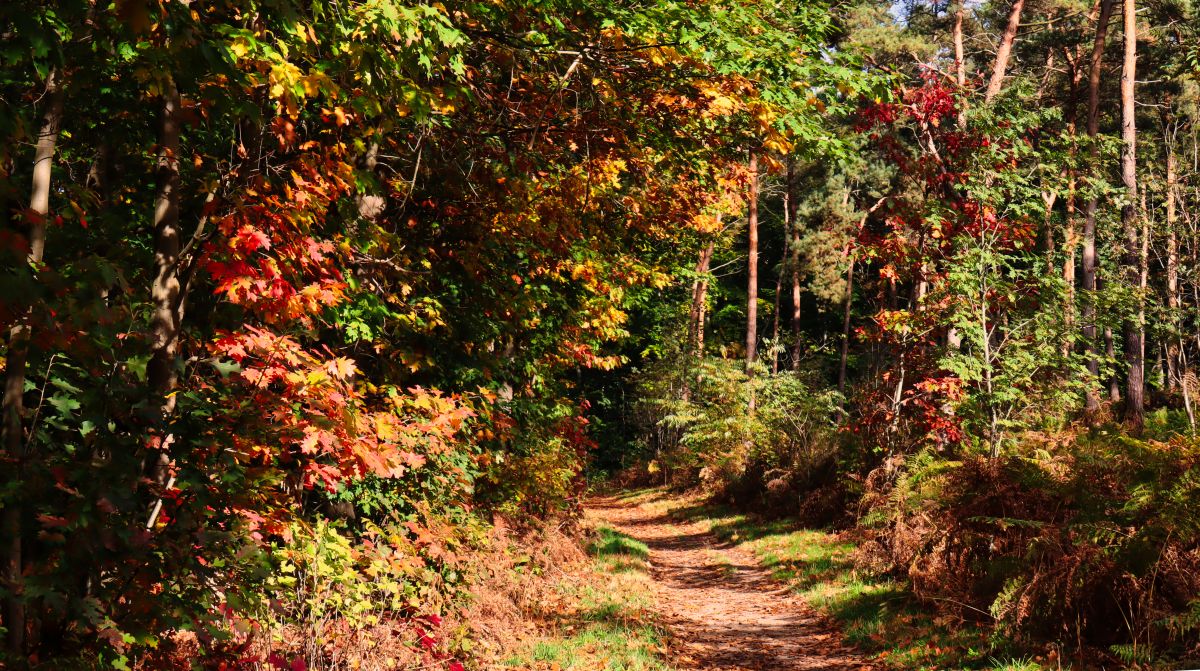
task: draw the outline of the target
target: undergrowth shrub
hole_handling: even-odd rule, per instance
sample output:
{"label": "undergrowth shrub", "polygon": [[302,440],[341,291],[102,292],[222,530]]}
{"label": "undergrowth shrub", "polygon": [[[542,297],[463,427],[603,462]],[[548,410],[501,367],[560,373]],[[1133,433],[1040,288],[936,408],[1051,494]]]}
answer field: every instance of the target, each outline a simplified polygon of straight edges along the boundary
{"label": "undergrowth shrub", "polygon": [[267,598],[254,621],[233,622],[233,629],[247,632],[250,657],[262,668],[347,669],[403,669],[407,668],[462,669],[454,658],[461,650],[466,628],[443,620],[444,615],[455,612],[461,604],[463,572],[468,569],[469,544],[480,541],[482,530],[436,522],[411,522],[380,526],[370,523],[354,538],[333,524],[323,520],[312,525],[292,524],[288,540],[273,547],[269,556],[270,575],[265,579]]}
{"label": "undergrowth shrub", "polygon": [[[235,589],[219,590],[218,623],[197,618],[193,626],[177,628],[132,665],[135,670],[178,671],[196,668],[259,671],[312,671],[429,669],[463,671],[461,659],[470,658],[469,630],[461,617],[470,584],[478,578],[480,566],[473,558],[488,545],[488,524],[463,510],[453,515],[425,511],[380,524],[364,519],[357,528],[324,519],[291,522],[263,546],[247,544],[234,548],[231,555],[245,567],[246,582]],[[131,668],[122,664],[104,665],[82,662],[77,666],[59,666],[54,668]]]}
{"label": "undergrowth shrub", "polygon": [[480,668],[496,668],[487,664],[507,657],[526,640],[535,636],[538,630],[565,605],[555,588],[565,569],[584,559],[577,518],[569,516],[538,521],[528,517],[516,518],[497,516],[486,543],[474,557],[480,572],[473,584],[463,618],[473,633],[468,640],[474,642],[473,656],[480,661]]}
{"label": "undergrowth shrub", "polygon": [[835,480],[838,449],[833,420],[836,412],[834,393],[822,390],[809,373],[788,371],[772,375],[760,366],[748,376],[741,361],[711,358],[699,362],[693,378],[682,385],[662,372],[651,370],[640,382],[643,392],[638,410],[648,442],[655,444],[655,467],[664,468],[673,482],[684,485],[702,483],[715,493],[745,504],[763,504],[795,514],[800,506],[799,495]]}
{"label": "undergrowth shrub", "polygon": [[992,623],[998,632],[1016,639],[1054,639],[1078,649],[1099,648],[1129,664],[1200,653],[1200,526],[1194,513],[1200,493],[1200,446],[1195,439],[1141,440],[1101,432],[1056,444],[1028,436],[1017,453],[996,460],[973,456],[953,461],[931,450],[918,453],[904,462],[890,462],[867,478],[868,500],[874,507],[862,520],[875,534],[860,552],[860,562],[910,579],[915,595],[958,617]]}
{"label": "undergrowth shrub", "polygon": [[571,507],[573,501],[586,485],[582,472],[586,454],[596,446],[587,433],[586,405],[579,406],[553,397],[549,399],[518,399],[503,406],[494,423],[494,434],[500,446],[485,455],[486,469],[477,484],[474,500],[480,505],[506,515],[520,515],[549,516]]}

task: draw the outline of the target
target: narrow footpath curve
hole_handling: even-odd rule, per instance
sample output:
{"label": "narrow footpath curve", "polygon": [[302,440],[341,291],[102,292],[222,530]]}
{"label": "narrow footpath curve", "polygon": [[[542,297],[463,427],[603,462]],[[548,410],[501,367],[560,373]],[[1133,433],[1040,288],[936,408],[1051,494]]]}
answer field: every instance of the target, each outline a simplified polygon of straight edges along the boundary
{"label": "narrow footpath curve", "polygon": [[700,522],[676,520],[643,504],[611,497],[597,497],[589,501],[585,508],[589,518],[645,543],[649,547],[651,568],[657,589],[656,601],[663,620],[671,630],[675,642],[673,662],[683,669],[698,671],[865,671],[875,668],[866,658],[841,642],[841,635],[760,565],[749,551],[722,543]]}

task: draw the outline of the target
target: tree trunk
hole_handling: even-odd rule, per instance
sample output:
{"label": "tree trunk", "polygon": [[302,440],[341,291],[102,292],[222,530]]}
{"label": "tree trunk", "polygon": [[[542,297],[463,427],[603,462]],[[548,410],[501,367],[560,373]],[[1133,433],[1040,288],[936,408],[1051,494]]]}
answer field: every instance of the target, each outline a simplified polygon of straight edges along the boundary
{"label": "tree trunk", "polygon": [[[846,385],[849,341],[851,330],[852,305],[856,260],[856,256],[851,253],[847,274],[846,293],[845,291],[842,336],[837,386],[839,394],[844,399]],[[844,408],[844,400],[840,401]]]}
{"label": "tree trunk", "polygon": [[705,331],[707,311],[707,304],[706,297],[709,283],[706,278],[701,284],[699,294],[699,309],[697,314],[695,351],[697,360],[702,360],[705,354]]}
{"label": "tree trunk", "polygon": [[[22,504],[22,491],[26,451],[23,398],[32,328],[30,311],[26,310],[24,314],[10,330],[4,374],[2,440],[15,490],[9,492],[9,500],[5,502],[3,520],[4,556],[3,579],[7,593],[3,605],[4,624],[7,630],[6,649],[14,660],[24,660],[26,616],[23,574],[24,557],[22,544],[24,508]],[[29,211],[27,215],[29,227],[28,238],[30,249],[27,259],[34,272],[44,256],[53,164],[63,116],[63,96],[61,74],[51,69],[46,82],[47,106],[38,135],[34,158]]]}
{"label": "tree trunk", "polygon": [[[952,36],[955,59],[955,77],[957,85],[960,90],[966,87],[966,76],[963,29],[965,13],[965,0],[958,0],[955,7],[953,30]],[[965,102],[960,104],[958,115],[958,123],[960,127],[965,126]]]}
{"label": "tree trunk", "polygon": [[746,344],[746,367],[748,372],[757,358],[757,312],[758,290],[758,180],[757,157],[752,151],[749,161],[750,181],[750,191],[748,201],[748,268]]}
{"label": "tree trunk", "polygon": [[1002,89],[1008,63],[1019,26],[1024,3],[1024,0],[1014,0],[1004,34],[1002,36],[993,66],[992,73],[985,95],[985,102],[990,102]]}
{"label": "tree trunk", "polygon": [[924,311],[923,301],[928,289],[928,283],[927,278],[931,271],[929,261],[924,261],[919,269],[919,275],[914,285],[912,294],[910,298],[910,310],[917,311]]}
{"label": "tree trunk", "polygon": [[[1111,361],[1115,359],[1115,340],[1112,327],[1106,326],[1103,333],[1105,346],[1105,351],[1107,359]],[[1109,398],[1112,404],[1117,404],[1121,402],[1121,398],[1119,376],[1115,373],[1109,376]]]}
{"label": "tree trunk", "polygon": [[[706,299],[707,283],[707,274],[710,268],[712,257],[716,243],[710,242],[702,252],[696,266],[696,278],[693,285],[689,325],[689,345],[696,347],[703,339],[699,326]],[[694,350],[697,357],[702,356],[702,352]]]}
{"label": "tree trunk", "polygon": [[1179,258],[1177,230],[1176,192],[1177,188],[1177,161],[1174,149],[1174,140],[1167,132],[1164,145],[1166,156],[1166,223],[1167,235],[1166,266],[1166,296],[1171,335],[1167,339],[1167,389],[1176,390],[1180,380],[1179,366],[1180,354],[1178,333],[1179,289],[1178,264]]}
{"label": "tree trunk", "polygon": [[[173,80],[168,80],[163,96],[160,124],[159,154],[157,160],[154,220],[155,276],[150,287],[153,310],[151,321],[152,351],[147,370],[150,390],[161,408],[161,423],[158,448],[151,458],[147,476],[161,487],[165,482],[170,459],[169,448],[174,436],[164,427],[175,408],[180,331],[180,253],[181,247],[180,216],[180,181],[178,161],[180,150],[180,96]],[[161,499],[154,506],[148,526],[152,526],[161,505]]]}
{"label": "tree trunk", "polygon": [[[1141,205],[1139,217],[1140,226],[1139,241],[1138,271],[1139,283],[1138,322],[1139,328],[1143,334],[1141,351],[1144,370],[1147,359],[1146,351],[1156,351],[1156,343],[1152,340],[1152,336],[1146,333],[1146,321],[1145,298],[1149,284],[1149,255],[1152,242],[1152,233],[1150,227],[1150,214],[1148,208],[1146,192],[1143,188],[1140,192]],[[1153,379],[1144,373],[1143,378],[1143,388]]]}
{"label": "tree trunk", "polygon": [[1056,252],[1056,238],[1054,234],[1054,209],[1058,199],[1058,193],[1054,191],[1043,191],[1042,196],[1045,209],[1043,217],[1043,245],[1048,271],[1054,271],[1054,256]]}
{"label": "tree trunk", "polygon": [[[708,280],[707,275],[709,271],[715,243],[711,241],[702,251],[695,270],[696,277],[693,283],[692,296],[688,328],[688,333],[684,357],[694,357],[697,363],[703,358],[704,318]],[[685,380],[683,387],[683,398],[686,402],[691,399],[692,385],[690,378]],[[691,365],[685,365],[685,376],[691,371]],[[719,228],[720,215],[717,215]]]}
{"label": "tree trunk", "polygon": [[[1189,386],[1187,360],[1181,347],[1180,367],[1181,373],[1181,380],[1180,387],[1182,392],[1185,408],[1189,421],[1189,426],[1192,434],[1195,435],[1196,429],[1196,417]],[[1178,339],[1182,345],[1182,335]]]}
{"label": "tree trunk", "polygon": [[1046,56],[1043,66],[1043,77],[1036,92],[1035,97],[1037,104],[1041,105],[1046,104],[1045,95],[1057,71],[1055,64],[1056,49],[1052,47],[1047,49]]}
{"label": "tree trunk", "polygon": [[790,233],[791,287],[792,309],[791,324],[793,340],[791,368],[798,371],[800,363],[802,341],[801,316],[801,307],[802,293],[800,267],[800,244],[801,230],[798,218],[798,202],[797,183],[793,162],[789,159],[787,169],[787,175],[785,215],[790,223],[791,229]]}
{"label": "tree trunk", "polygon": [[[1076,290],[1075,286],[1076,266],[1079,242],[1078,218],[1078,171],[1075,166],[1078,149],[1078,93],[1083,74],[1082,63],[1083,43],[1073,48],[1067,47],[1064,51],[1070,74],[1065,115],[1070,142],[1069,147],[1070,168],[1068,172],[1068,186],[1065,202],[1064,254],[1062,276],[1066,289],[1064,304],[1064,322],[1066,335],[1063,345],[1063,356],[1069,355],[1073,347],[1073,339],[1068,335],[1074,331],[1076,320]],[[1089,19],[1095,20],[1099,13],[1101,3],[1097,0],[1088,14]]]}
{"label": "tree trunk", "polygon": [[[843,249],[843,255],[849,257],[846,291],[844,301],[843,325],[838,378],[838,392],[844,396],[846,384],[849,340],[851,323],[853,293],[856,262],[856,257],[852,250],[853,241]],[[869,220],[870,216],[886,202],[887,196],[882,196],[861,217],[856,235],[860,235]],[[889,303],[894,306],[895,300],[894,277],[889,282]],[[953,340],[958,338],[952,329],[952,333],[947,337]],[[956,348],[960,343],[953,344]]]}
{"label": "tree trunk", "polygon": [[[1066,296],[1064,302],[1064,323],[1068,334],[1072,333],[1075,326],[1075,301],[1076,293],[1075,289],[1076,259],[1078,243],[1077,220],[1077,201],[1076,197],[1077,187],[1077,179],[1073,173],[1068,180],[1068,193],[1065,204],[1066,212],[1064,236],[1065,255],[1063,261],[1062,276],[1066,289]],[[1069,353],[1072,347],[1071,336],[1066,335],[1064,345],[1064,354]]]}
{"label": "tree trunk", "polygon": [[779,314],[781,307],[781,296],[783,281],[783,275],[784,267],[780,271],[777,275],[775,288],[771,355],[772,357],[772,375],[777,374],[779,370],[779,360],[780,348],[779,344],[780,330],[780,318]]}
{"label": "tree trunk", "polygon": [[[1138,213],[1138,189],[1136,171],[1136,110],[1135,106],[1136,48],[1136,0],[1124,0],[1123,24],[1124,34],[1124,58],[1121,80],[1122,136],[1121,173],[1126,192],[1126,201],[1122,209],[1122,227],[1125,243],[1122,258],[1122,276],[1128,287],[1139,283],[1140,249]],[[1144,359],[1142,350],[1144,331],[1137,315],[1127,315],[1123,323],[1124,354],[1127,367],[1125,415],[1125,423],[1138,430],[1143,422],[1144,398]],[[1139,296],[1138,303],[1140,311],[1145,298]]]}
{"label": "tree trunk", "polygon": [[993,369],[994,359],[991,333],[988,328],[987,300],[991,289],[987,281],[988,275],[987,268],[981,264],[979,301],[978,310],[981,336],[980,341],[980,347],[983,359],[983,377],[989,421],[988,436],[990,458],[998,458],[1000,445],[998,431],[997,412],[994,396]]}
{"label": "tree trunk", "polygon": [[[1089,199],[1086,209],[1083,234],[1082,269],[1082,288],[1087,294],[1082,306],[1083,336],[1087,354],[1087,367],[1093,380],[1086,395],[1086,407],[1090,413],[1099,409],[1099,396],[1096,389],[1099,373],[1095,295],[1097,284],[1096,218],[1099,202],[1097,196]],[[1102,0],[1092,52],[1089,72],[1087,129],[1089,138],[1092,142],[1091,153],[1093,166],[1098,162],[1099,152],[1096,142],[1099,125],[1099,88],[1103,63],[1103,57],[1108,29],[1116,0]]]}

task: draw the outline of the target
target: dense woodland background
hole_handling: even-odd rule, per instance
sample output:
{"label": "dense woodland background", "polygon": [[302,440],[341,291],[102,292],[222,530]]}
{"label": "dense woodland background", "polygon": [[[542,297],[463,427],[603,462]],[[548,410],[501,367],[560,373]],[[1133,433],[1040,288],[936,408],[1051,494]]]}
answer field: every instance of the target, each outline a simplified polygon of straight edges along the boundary
{"label": "dense woodland background", "polygon": [[1055,650],[1079,668],[1149,665],[1200,654],[1200,445],[1196,437],[1200,344],[1200,10],[1189,0],[640,1],[173,0],[9,1],[0,4],[0,315],[4,323],[2,658],[9,668],[343,668],[382,640],[399,641],[404,668],[486,668],[463,608],[482,571],[496,519],[535,524],[573,511],[590,477],[702,487],[720,499],[857,533],[859,569],[904,578],[933,612],[987,626],[1003,644]]}

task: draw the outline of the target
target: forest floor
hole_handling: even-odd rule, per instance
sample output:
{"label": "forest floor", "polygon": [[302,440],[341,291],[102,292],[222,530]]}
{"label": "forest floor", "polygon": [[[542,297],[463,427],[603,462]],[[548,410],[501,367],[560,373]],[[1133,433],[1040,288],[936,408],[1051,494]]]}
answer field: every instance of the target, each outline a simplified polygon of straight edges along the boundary
{"label": "forest floor", "polygon": [[[543,557],[534,571],[506,579],[515,598],[492,608],[495,613],[523,612],[521,618],[494,628],[508,632],[499,658],[487,667],[540,671],[940,671],[957,668],[984,671],[1045,671],[1062,668],[1054,655],[1024,650],[972,623],[938,613],[916,599],[902,582],[860,570],[855,564],[855,535],[802,527],[793,520],[765,520],[706,502],[703,498],[655,488],[591,496],[585,503],[583,525],[588,541],[585,554],[574,546],[575,559]],[[528,551],[540,558],[544,550]],[[572,544],[562,539],[554,547]]]}
{"label": "forest floor", "polygon": [[631,495],[598,496],[587,502],[586,514],[591,526],[610,529],[645,546],[654,606],[660,620],[670,632],[670,662],[675,668],[702,671],[816,670],[841,671],[873,669],[872,659],[844,642],[843,636],[827,617],[822,616],[760,562],[754,552],[739,545],[737,536],[723,541],[711,529],[710,519],[680,517],[677,500],[655,491]]}
{"label": "forest floor", "polygon": [[709,503],[702,498],[655,488],[595,495],[585,501],[585,525],[590,539],[587,561],[566,567],[542,606],[537,631],[503,667],[545,671],[939,671],[947,669],[975,669],[981,671],[1046,671],[1060,667],[1055,659],[1020,650],[967,621],[939,615],[913,597],[904,583],[861,571],[855,564],[855,535],[806,528],[792,520],[765,520]]}

